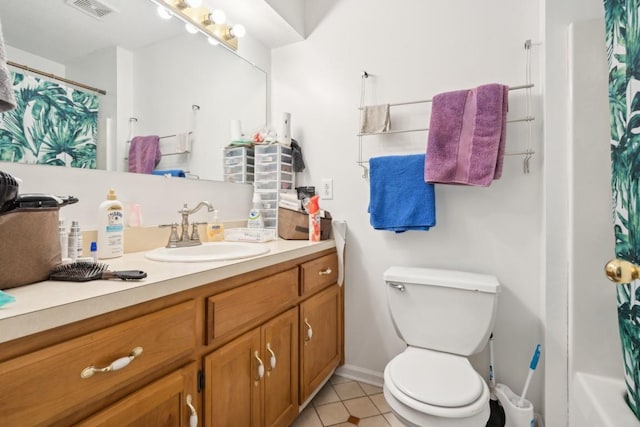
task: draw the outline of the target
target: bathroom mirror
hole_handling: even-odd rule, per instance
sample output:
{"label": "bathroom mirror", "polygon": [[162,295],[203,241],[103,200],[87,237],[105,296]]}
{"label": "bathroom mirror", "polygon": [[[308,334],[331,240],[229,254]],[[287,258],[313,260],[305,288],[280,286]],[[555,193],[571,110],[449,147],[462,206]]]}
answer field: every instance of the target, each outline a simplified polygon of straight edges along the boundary
{"label": "bathroom mirror", "polygon": [[[86,4],[92,2],[67,0],[22,0],[18,2],[0,2],[0,16],[8,60],[38,70],[95,88],[106,91],[105,95],[98,95],[99,103],[97,124],[95,165],[97,169],[127,172],[130,141],[134,136],[159,135],[162,156],[155,169],[184,172],[187,178],[223,181],[223,148],[230,141],[229,125],[232,120],[240,120],[245,134],[262,126],[267,122],[267,73],[239,55],[220,46],[211,46],[202,34],[188,34],[179,19],[162,20],[157,13],[157,6],[149,0],[105,0],[111,11],[99,19],[74,7],[73,3]],[[9,67],[13,71],[47,80],[90,94],[96,92],[17,68]]]}

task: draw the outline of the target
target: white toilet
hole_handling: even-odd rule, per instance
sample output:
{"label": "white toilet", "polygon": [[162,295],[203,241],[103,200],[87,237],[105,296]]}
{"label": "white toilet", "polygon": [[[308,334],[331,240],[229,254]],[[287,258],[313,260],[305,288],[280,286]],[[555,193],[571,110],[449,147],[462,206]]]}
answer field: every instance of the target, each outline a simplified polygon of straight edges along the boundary
{"label": "white toilet", "polygon": [[495,321],[500,284],[494,276],[428,268],[391,267],[383,273],[387,288],[389,310],[397,333],[408,345],[407,349],[389,362],[384,370],[384,396],[395,415],[408,426],[433,427],[484,427],[490,415],[489,390],[485,381],[472,367],[466,357],[482,350],[487,343]]}

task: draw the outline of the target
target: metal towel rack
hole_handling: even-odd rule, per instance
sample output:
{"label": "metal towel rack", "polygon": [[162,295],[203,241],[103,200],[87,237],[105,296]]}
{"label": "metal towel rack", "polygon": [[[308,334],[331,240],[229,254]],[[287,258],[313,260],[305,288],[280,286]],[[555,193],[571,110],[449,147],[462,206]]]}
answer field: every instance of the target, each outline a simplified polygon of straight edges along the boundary
{"label": "metal towel rack", "polygon": [[[529,134],[527,147],[525,151],[517,152],[507,152],[503,154],[506,156],[525,156],[523,162],[523,172],[527,175],[530,171],[530,166],[529,162],[535,151],[531,148],[532,130],[531,124],[535,119],[531,112],[531,89],[536,86],[531,82],[531,59],[530,54],[532,45],[531,40],[526,40],[524,46],[527,55],[526,74],[526,81],[525,85],[510,86],[509,91],[526,90],[526,115],[520,118],[507,120],[507,123],[511,123],[524,122],[528,123],[528,128]],[[358,133],[359,153],[359,157],[357,163],[363,170],[362,178],[368,178],[368,161],[362,159],[362,137],[373,135],[383,135],[416,132],[424,132],[429,131],[429,128],[418,128],[414,129],[406,129],[377,132]],[[370,75],[367,71],[362,71],[361,76],[361,97],[359,110],[363,110],[365,106],[364,104],[366,81]],[[432,99],[425,99],[427,100],[410,101],[405,102],[389,103],[389,107],[428,103],[432,103]],[[362,125],[362,114],[360,120],[360,129]]]}

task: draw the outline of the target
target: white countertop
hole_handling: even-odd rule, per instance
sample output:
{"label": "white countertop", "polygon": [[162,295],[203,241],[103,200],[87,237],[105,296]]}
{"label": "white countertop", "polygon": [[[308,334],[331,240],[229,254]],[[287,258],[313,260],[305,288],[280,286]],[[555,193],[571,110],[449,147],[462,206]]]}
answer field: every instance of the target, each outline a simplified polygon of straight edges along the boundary
{"label": "white countertop", "polygon": [[208,283],[224,279],[335,247],[335,240],[312,242],[304,240],[277,240],[263,244],[269,246],[270,251],[266,254],[251,258],[226,261],[191,263],[175,263],[150,261],[144,257],[144,252],[129,253],[118,259],[99,261],[109,265],[109,270],[144,270],[148,277],[139,281],[105,280],[85,282],[73,282],[47,281],[5,290],[4,292],[15,297],[16,301],[0,307],[0,342],[4,342],[101,314],[172,294]]}

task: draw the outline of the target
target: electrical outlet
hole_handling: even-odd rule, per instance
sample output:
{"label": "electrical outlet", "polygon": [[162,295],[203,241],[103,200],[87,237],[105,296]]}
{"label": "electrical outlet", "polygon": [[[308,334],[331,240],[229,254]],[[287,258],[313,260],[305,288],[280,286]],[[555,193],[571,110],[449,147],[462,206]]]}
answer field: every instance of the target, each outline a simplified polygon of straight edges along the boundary
{"label": "electrical outlet", "polygon": [[322,179],[321,194],[321,199],[326,200],[332,200],[333,198],[333,181],[330,177],[326,179]]}

